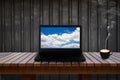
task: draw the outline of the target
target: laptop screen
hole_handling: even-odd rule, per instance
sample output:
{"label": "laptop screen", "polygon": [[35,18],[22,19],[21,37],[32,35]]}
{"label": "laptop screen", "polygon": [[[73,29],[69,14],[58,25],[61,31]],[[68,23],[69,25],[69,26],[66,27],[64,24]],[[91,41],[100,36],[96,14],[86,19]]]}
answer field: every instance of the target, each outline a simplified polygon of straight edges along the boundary
{"label": "laptop screen", "polygon": [[78,26],[51,26],[47,25],[49,26],[41,26],[40,29],[40,48],[50,48],[48,49],[53,48],[51,49],[56,48],[63,48],[61,49],[66,48],[68,49],[71,48],[77,49],[78,47],[80,50],[80,27]]}

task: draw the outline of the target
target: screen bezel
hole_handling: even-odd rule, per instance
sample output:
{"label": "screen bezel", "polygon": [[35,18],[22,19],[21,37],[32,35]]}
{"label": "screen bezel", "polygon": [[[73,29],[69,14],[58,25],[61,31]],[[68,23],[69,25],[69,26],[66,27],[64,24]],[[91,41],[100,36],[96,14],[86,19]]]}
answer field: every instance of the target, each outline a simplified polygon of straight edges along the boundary
{"label": "screen bezel", "polygon": [[[80,49],[78,50],[82,51],[82,26],[80,25],[40,25],[39,28],[39,52],[42,50],[55,50],[53,49],[57,50],[56,49],[62,50],[66,50],[73,49],[71,50]],[[73,26],[78,27],[80,27],[80,48],[41,48],[41,32],[40,34],[41,30],[41,27],[75,27]]]}

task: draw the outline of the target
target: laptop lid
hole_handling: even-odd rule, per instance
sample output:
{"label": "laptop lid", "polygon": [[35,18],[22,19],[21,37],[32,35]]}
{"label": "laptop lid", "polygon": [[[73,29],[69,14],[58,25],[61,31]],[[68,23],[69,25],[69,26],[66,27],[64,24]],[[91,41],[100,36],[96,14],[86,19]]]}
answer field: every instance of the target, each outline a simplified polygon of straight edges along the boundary
{"label": "laptop lid", "polygon": [[[66,55],[75,54],[73,55],[80,54],[81,54],[82,50],[82,41],[81,37],[82,37],[81,31],[82,27],[79,25],[40,25],[39,30],[39,51],[41,55],[45,55],[43,54],[50,55],[52,54],[57,55],[61,55],[63,54],[61,53],[65,52],[67,53],[62,55],[64,55]],[[68,53],[69,51],[69,54]],[[72,53],[73,52],[75,53]]]}

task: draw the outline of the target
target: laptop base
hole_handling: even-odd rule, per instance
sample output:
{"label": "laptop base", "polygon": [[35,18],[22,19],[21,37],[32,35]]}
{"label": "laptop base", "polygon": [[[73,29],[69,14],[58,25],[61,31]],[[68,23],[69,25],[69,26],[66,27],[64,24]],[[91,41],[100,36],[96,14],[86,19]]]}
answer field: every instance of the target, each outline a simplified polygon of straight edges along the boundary
{"label": "laptop base", "polygon": [[48,62],[52,61],[65,62],[81,62],[85,61],[85,56],[84,58],[83,54],[78,55],[74,56],[45,56],[41,55],[38,53],[34,60],[37,61],[43,61]]}

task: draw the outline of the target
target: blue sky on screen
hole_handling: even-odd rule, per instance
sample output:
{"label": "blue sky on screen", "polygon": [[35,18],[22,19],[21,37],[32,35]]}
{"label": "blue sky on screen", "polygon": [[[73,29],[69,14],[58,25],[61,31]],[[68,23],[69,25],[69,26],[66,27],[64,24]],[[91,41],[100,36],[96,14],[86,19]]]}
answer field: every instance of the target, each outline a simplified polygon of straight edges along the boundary
{"label": "blue sky on screen", "polygon": [[80,48],[80,28],[78,27],[41,27],[41,48]]}
{"label": "blue sky on screen", "polygon": [[60,34],[58,35],[65,33],[71,33],[72,32],[77,28],[73,27],[42,27],[41,30],[41,32],[45,34],[45,35],[56,34]]}

